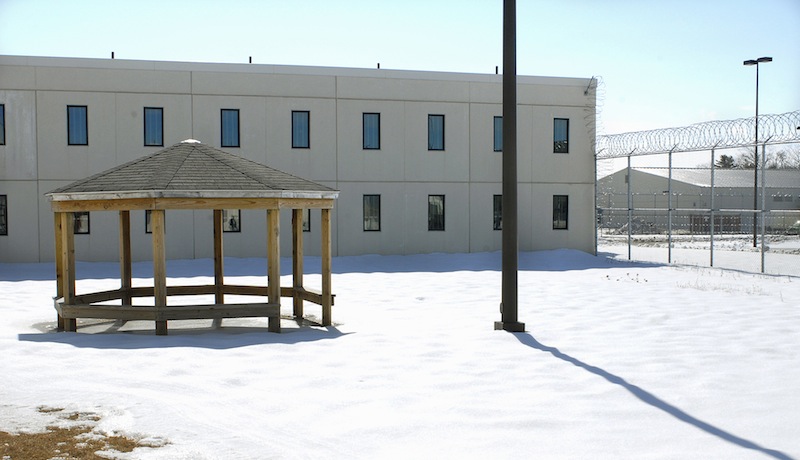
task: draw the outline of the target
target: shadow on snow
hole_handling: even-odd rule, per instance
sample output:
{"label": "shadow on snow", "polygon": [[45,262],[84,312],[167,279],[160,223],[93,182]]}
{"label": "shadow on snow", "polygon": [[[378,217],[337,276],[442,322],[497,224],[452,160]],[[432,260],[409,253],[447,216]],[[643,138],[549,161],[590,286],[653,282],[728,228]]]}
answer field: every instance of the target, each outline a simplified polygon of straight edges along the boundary
{"label": "shadow on snow", "polygon": [[721,439],[747,449],[754,450],[777,459],[792,460],[787,454],[776,450],[765,448],[749,440],[742,438],[694,417],[677,407],[670,404],[638,386],[632,384],[618,376],[595,366],[590,365],[562,352],[557,348],[544,345],[535,339],[532,335],[525,333],[512,334],[523,344],[531,348],[550,354],[554,357],[583,369],[625,389],[639,400],[680,420]]}

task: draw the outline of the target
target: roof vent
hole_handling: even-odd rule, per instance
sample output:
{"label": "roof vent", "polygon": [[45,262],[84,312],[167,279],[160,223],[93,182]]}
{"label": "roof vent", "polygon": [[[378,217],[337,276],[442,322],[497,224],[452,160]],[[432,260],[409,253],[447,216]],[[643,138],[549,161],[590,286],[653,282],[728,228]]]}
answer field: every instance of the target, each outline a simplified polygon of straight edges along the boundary
{"label": "roof vent", "polygon": [[187,139],[181,142],[182,143],[193,144],[197,144],[202,143],[198,140],[194,139]]}

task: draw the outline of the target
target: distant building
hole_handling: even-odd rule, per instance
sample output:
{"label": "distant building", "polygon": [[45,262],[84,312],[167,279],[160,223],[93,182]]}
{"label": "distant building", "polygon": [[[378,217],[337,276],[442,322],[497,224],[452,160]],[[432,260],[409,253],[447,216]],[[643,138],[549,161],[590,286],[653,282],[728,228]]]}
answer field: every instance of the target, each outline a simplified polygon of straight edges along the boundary
{"label": "distant building", "polygon": [[[630,179],[625,168],[598,180],[597,203],[599,209],[628,209],[628,181],[630,180],[632,206],[638,218],[660,229],[667,229],[666,212],[668,208],[669,168],[649,168],[645,169],[632,169]],[[754,170],[715,168],[714,173],[714,210],[723,211],[715,218],[718,230],[733,233],[752,231],[754,191]],[[674,210],[673,223],[676,228],[696,233],[708,233],[708,211],[711,207],[711,169],[679,169],[672,170],[672,206]],[[800,170],[787,170],[767,169],[765,176],[765,209],[774,211],[789,210],[800,210]],[[766,222],[768,226],[781,229],[791,225],[799,218],[794,214],[772,216]],[[603,226],[618,226],[624,224],[622,213],[616,212],[614,223],[607,217],[613,213],[602,211],[606,216]],[[759,185],[758,206],[761,209],[761,171],[757,181]]]}
{"label": "distant building", "polygon": [[[0,262],[53,261],[53,216],[44,193],[189,138],[342,191],[332,217],[334,255],[496,251],[501,245],[502,84],[499,75],[308,67],[0,56]],[[521,250],[568,248],[594,253],[594,137],[595,97],[589,78],[518,77],[519,246]],[[167,212],[168,258],[210,258],[211,212],[181,210]],[[88,260],[117,260],[116,213],[94,211],[76,216],[76,253]],[[265,239],[251,237],[266,232],[266,218],[259,211],[226,210],[225,256],[265,257]],[[132,248],[134,260],[150,259],[146,214],[132,212]],[[307,224],[306,254],[319,254],[319,225],[313,214]]]}

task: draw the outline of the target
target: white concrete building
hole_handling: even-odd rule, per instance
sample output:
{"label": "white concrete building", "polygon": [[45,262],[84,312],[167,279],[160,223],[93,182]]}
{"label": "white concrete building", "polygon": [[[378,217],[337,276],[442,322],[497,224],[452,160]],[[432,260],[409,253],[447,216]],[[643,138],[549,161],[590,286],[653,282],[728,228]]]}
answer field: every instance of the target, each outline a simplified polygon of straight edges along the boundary
{"label": "white concrete building", "polygon": [[[333,251],[337,255],[499,251],[500,247],[499,214],[494,197],[501,194],[501,140],[496,132],[501,125],[501,76],[491,75],[362,69],[0,56],[0,262],[53,261],[53,216],[44,194],[51,190],[190,138],[342,191],[333,214]],[[571,248],[594,253],[594,82],[587,78],[518,77],[519,248],[525,250]],[[175,211],[167,214],[168,258],[209,258],[211,215],[197,211]],[[117,260],[116,213],[93,212],[82,217],[75,243],[77,253],[87,260]],[[225,240],[226,256],[264,258],[267,248],[248,243],[265,239],[249,237],[266,231],[265,216],[245,210],[230,212],[234,219]],[[134,260],[150,259],[145,214],[131,216]],[[319,252],[318,224],[312,215],[306,247],[308,255]]]}

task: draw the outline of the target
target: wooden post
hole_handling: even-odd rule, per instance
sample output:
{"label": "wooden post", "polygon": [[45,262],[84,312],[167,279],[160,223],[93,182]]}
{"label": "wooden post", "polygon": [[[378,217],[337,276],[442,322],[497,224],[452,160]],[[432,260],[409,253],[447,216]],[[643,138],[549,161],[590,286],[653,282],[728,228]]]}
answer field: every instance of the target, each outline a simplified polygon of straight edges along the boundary
{"label": "wooden post", "polygon": [[[75,299],[75,277],[74,230],[74,214],[71,212],[60,212],[61,232],[61,254],[63,275],[62,280],[62,292],[64,299],[64,304],[69,305],[73,304]],[[63,321],[64,331],[71,332],[75,332],[77,328],[77,320],[74,318],[65,318]]]}
{"label": "wooden post", "polygon": [[[156,310],[167,305],[166,284],[166,268],[165,245],[165,210],[151,210],[151,217],[152,242],[153,262],[154,296]],[[155,329],[156,335],[167,335],[167,320],[157,320]]]}
{"label": "wooden post", "polygon": [[303,261],[303,256],[304,252],[303,247],[303,209],[293,209],[292,211],[293,263],[292,269],[293,275],[293,286],[294,290],[293,301],[293,312],[295,319],[299,321],[303,318],[304,312],[304,301],[299,292],[303,287],[303,272],[304,268]]}
{"label": "wooden post", "polygon": [[121,289],[122,293],[120,302],[124,305],[132,305],[132,300],[131,292],[132,284],[132,263],[131,250],[130,227],[130,211],[122,209],[119,213],[119,248],[120,270]]}
{"label": "wooden post", "polygon": [[[223,245],[223,211],[214,209],[213,214],[214,262],[215,294],[215,303],[219,305],[224,304],[224,268]],[[220,327],[222,322],[222,318],[217,318],[213,320],[213,327]]]}
{"label": "wooden post", "polygon": [[[267,209],[267,241],[268,263],[268,299],[269,303],[280,304],[281,299],[280,294],[280,209]],[[277,317],[270,317],[268,321],[268,328],[270,332],[280,332],[281,327],[280,322],[280,315]]]}
{"label": "wooden post", "polygon": [[[56,298],[63,298],[64,259],[62,255],[63,247],[63,237],[62,233],[63,229],[61,222],[61,213],[54,213],[55,254],[56,284]],[[64,330],[64,319],[57,313],[57,330]]]}
{"label": "wooden post", "polygon": [[330,209],[321,209],[321,232],[322,236],[321,253],[322,300],[322,325],[327,326],[332,325],[332,313],[331,309],[332,305],[331,276],[332,265],[331,262],[331,238]]}

